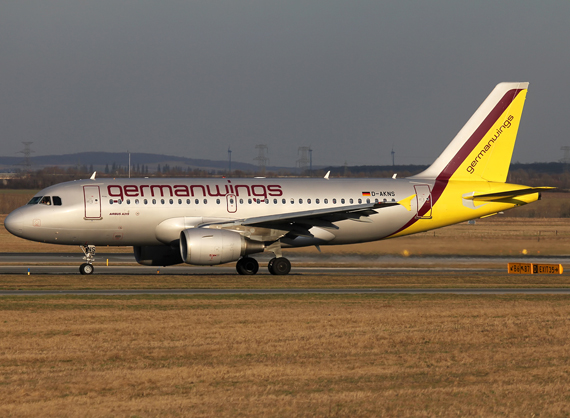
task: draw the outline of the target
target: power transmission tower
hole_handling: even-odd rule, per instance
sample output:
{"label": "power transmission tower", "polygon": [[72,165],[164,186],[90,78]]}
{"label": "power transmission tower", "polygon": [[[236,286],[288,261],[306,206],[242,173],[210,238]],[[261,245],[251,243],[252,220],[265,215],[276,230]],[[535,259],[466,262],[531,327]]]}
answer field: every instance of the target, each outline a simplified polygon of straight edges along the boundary
{"label": "power transmission tower", "polygon": [[31,162],[30,155],[35,151],[31,150],[30,145],[34,143],[32,142],[22,142],[24,145],[24,150],[17,152],[24,154],[24,160],[19,164],[24,166],[26,171],[29,171],[31,167]]}
{"label": "power transmission tower", "polygon": [[560,160],[559,161],[566,164],[570,164],[570,146],[564,146],[560,149],[564,151],[564,157]]}
{"label": "power transmission tower", "polygon": [[258,156],[253,159],[258,162],[259,169],[262,175],[265,175],[265,171],[266,167],[269,162],[269,158],[266,157],[266,153],[268,152],[268,148],[267,145],[263,144],[259,144],[254,147],[258,150]]}
{"label": "power transmission tower", "polygon": [[298,155],[300,155],[300,157],[296,162],[297,167],[301,168],[301,172],[305,172],[309,166],[310,162],[309,155],[310,147],[309,147],[303,146],[305,147],[299,147],[298,150]]}

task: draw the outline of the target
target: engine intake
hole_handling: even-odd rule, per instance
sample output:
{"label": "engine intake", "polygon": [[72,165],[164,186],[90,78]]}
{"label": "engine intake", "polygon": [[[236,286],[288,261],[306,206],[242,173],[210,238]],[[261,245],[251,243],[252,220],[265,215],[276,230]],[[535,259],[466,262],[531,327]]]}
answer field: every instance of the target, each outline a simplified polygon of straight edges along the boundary
{"label": "engine intake", "polygon": [[197,265],[212,265],[221,264],[237,260],[244,255],[256,253],[264,251],[265,245],[261,242],[253,241],[236,232],[225,230],[198,228],[183,230],[180,234],[180,255],[185,263]]}

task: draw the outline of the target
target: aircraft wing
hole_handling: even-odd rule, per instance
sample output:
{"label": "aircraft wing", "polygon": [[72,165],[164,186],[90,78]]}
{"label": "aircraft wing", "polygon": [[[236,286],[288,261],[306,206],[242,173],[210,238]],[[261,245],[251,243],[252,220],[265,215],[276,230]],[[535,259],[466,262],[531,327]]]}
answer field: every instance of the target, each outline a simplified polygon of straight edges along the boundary
{"label": "aircraft wing", "polygon": [[253,239],[268,241],[278,239],[287,234],[291,234],[299,236],[311,236],[309,229],[314,226],[335,229],[339,229],[333,222],[349,219],[360,222],[370,222],[368,218],[371,214],[376,214],[379,209],[400,205],[398,202],[380,202],[318,209],[239,219],[229,222],[204,224],[199,227],[221,229],[231,229],[242,233]]}

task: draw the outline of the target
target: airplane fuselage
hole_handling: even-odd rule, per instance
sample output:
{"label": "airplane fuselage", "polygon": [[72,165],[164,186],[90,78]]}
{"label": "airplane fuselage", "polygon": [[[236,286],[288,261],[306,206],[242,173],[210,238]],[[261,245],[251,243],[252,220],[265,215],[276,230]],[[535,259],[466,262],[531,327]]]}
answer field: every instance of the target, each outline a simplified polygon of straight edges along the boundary
{"label": "airplane fuselage", "polygon": [[[405,203],[377,209],[368,216],[357,215],[351,218],[311,225],[311,235],[280,239],[284,247],[298,247],[312,245],[331,245],[367,242],[424,231],[496,213],[538,198],[538,193],[531,199],[527,196],[524,201],[489,203],[477,206],[461,197],[467,192],[491,192],[489,182],[457,182],[438,186],[436,181],[417,181],[410,179],[222,179],[210,178],[198,179],[132,178],[72,181],[49,187],[36,194],[37,198],[46,196],[52,199],[51,204],[29,204],[18,209],[10,215],[10,230],[17,235],[40,242],[71,245],[110,245],[114,246],[163,245],[178,239],[181,230],[205,224],[212,224],[239,219],[260,217],[269,214],[276,215],[371,203],[392,203],[410,199]],[[443,188],[448,198],[442,199],[436,193]],[[513,185],[501,183],[499,187],[512,189]],[[53,204],[54,196],[60,204]]]}

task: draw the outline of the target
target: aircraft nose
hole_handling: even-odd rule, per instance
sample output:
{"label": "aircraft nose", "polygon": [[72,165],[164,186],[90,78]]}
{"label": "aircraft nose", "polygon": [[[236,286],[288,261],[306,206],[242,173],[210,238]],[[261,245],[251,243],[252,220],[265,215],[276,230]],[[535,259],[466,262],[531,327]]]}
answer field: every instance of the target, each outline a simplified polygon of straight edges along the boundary
{"label": "aircraft nose", "polygon": [[16,210],[8,215],[4,221],[4,225],[7,230],[14,235],[21,236],[23,227],[23,217],[20,211]]}

